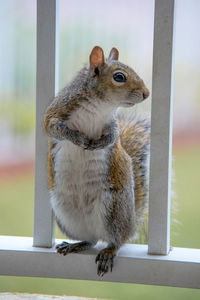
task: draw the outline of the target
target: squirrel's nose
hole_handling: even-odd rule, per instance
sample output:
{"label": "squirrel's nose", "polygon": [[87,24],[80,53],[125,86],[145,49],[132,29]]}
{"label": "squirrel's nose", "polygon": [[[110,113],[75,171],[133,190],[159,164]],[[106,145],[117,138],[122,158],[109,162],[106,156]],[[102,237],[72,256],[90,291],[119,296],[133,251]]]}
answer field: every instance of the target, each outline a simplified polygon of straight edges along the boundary
{"label": "squirrel's nose", "polygon": [[143,99],[149,98],[148,97],[150,93],[148,89],[146,87],[143,91]]}

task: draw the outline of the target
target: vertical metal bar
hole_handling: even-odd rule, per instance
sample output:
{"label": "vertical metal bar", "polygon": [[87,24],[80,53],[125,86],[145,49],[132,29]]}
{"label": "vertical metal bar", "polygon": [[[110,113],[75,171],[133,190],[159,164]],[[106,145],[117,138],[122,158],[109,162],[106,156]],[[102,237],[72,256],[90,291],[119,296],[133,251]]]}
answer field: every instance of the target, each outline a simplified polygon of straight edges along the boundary
{"label": "vertical metal bar", "polygon": [[169,253],[170,233],[170,201],[171,179],[171,163],[172,141],[172,110],[173,106],[172,95],[172,83],[173,41],[174,15],[174,5],[175,0],[155,0],[154,33],[153,69],[152,92],[151,135],[150,179],[149,202],[149,233],[148,252],[152,254],[160,254],[165,255]]}
{"label": "vertical metal bar", "polygon": [[52,212],[49,201],[49,195],[47,187],[47,138],[43,131],[43,116],[46,108],[53,98],[55,94],[55,81],[56,59],[56,22],[57,0],[37,0],[37,69],[36,92],[36,152],[35,175],[35,196],[34,219],[34,246],[45,247],[52,247],[54,240],[54,224]]}

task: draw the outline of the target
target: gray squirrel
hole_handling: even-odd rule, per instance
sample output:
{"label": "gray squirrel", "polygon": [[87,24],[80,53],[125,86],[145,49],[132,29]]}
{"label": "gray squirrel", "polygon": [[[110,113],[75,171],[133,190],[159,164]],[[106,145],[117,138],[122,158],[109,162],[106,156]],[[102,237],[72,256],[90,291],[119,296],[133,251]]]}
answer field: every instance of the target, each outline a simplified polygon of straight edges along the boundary
{"label": "gray squirrel", "polygon": [[57,252],[64,255],[74,252],[78,252],[88,249],[96,244],[99,239],[108,242],[107,247],[99,252],[96,258],[97,268],[97,275],[102,276],[113,268],[113,261],[118,249],[131,238],[136,236],[143,221],[147,206],[148,192],[148,170],[150,135],[150,124],[148,118],[136,118],[127,114],[119,115],[116,110],[120,107],[125,107],[129,108],[149,97],[149,91],[142,80],[134,70],[118,61],[119,54],[117,48],[112,48],[108,60],[104,59],[104,53],[101,47],[95,45],[90,55],[89,64],[82,68],[75,78],[57,95],[47,109],[44,118],[44,127],[49,138],[48,161],[48,178],[51,203],[59,228],[70,238],[82,241],[71,244],[64,242],[56,246]]}

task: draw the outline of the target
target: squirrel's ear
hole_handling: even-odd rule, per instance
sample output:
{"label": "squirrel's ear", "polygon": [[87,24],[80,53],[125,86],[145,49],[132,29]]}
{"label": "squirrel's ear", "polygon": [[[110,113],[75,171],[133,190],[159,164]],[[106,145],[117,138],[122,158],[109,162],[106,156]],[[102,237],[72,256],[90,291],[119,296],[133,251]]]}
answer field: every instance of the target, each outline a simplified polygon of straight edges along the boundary
{"label": "squirrel's ear", "polygon": [[98,46],[95,46],[92,51],[90,55],[90,69],[96,73],[97,76],[100,72],[99,68],[104,64],[104,54],[102,48]]}
{"label": "squirrel's ear", "polygon": [[119,51],[115,48],[113,47],[110,52],[108,59],[109,60],[118,60],[119,55]]}

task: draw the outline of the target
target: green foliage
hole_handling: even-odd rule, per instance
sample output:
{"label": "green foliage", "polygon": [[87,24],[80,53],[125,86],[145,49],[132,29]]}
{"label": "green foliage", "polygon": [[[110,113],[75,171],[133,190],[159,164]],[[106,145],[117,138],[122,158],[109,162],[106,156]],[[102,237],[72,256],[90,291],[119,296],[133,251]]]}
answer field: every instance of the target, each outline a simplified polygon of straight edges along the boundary
{"label": "green foliage", "polygon": [[1,198],[0,207],[0,235],[27,236],[33,236],[33,223],[34,199],[33,201],[34,193],[34,179],[32,173],[24,176],[15,177],[10,180],[1,180],[0,185],[0,200]]}
{"label": "green foliage", "polygon": [[0,118],[5,119],[7,123],[9,123],[11,127],[13,134],[27,134],[33,131],[34,130],[35,122],[35,105],[33,101],[17,100],[19,101],[8,101],[0,102]]}

